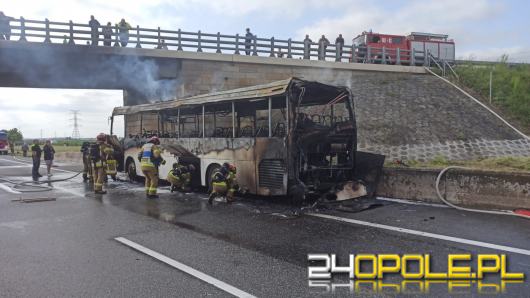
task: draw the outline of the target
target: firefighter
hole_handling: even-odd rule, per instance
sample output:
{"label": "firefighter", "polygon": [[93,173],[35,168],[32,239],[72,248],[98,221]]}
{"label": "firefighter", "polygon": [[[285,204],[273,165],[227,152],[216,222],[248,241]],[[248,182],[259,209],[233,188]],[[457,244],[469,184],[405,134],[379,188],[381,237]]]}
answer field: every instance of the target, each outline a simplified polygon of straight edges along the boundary
{"label": "firefighter", "polygon": [[192,189],[190,188],[191,182],[192,174],[195,170],[195,166],[191,164],[187,166],[181,165],[177,163],[173,163],[173,168],[168,174],[167,180],[171,183],[171,192],[177,191],[188,192]]}
{"label": "firefighter", "polygon": [[100,133],[96,139],[97,143],[92,145],[90,148],[90,157],[92,162],[93,168],[93,172],[94,190],[96,194],[104,194],[107,192],[103,190],[103,186],[104,180],[106,176],[106,157],[110,148],[110,152],[112,149],[106,142],[106,136],[104,133]]}
{"label": "firefighter", "polygon": [[228,163],[224,163],[221,168],[212,175],[212,184],[211,186],[212,192],[210,193],[208,203],[212,204],[215,197],[220,196],[225,196],[228,203],[233,202],[235,192],[237,187],[237,183],[235,178],[236,170],[235,166],[231,165]]}
{"label": "firefighter", "polygon": [[165,160],[161,156],[161,149],[159,148],[160,140],[155,136],[150,139],[148,143],[144,144],[141,151],[138,156],[141,164],[141,169],[145,177],[145,182],[146,194],[147,198],[158,198],[157,192],[158,182],[158,168],[161,164],[165,164]]}
{"label": "firefighter", "polygon": [[239,187],[237,183],[236,176],[237,170],[235,166],[231,164],[225,163],[225,165],[228,169],[228,173],[227,184],[228,184],[227,199],[228,202],[232,202],[234,199],[235,192],[239,190]]}
{"label": "firefighter", "polygon": [[80,151],[82,153],[83,169],[83,181],[85,182],[88,180],[92,180],[92,170],[91,166],[89,150],[90,148],[90,143],[85,141],[82,144]]}
{"label": "firefighter", "polygon": [[114,156],[114,150],[112,146],[111,147],[108,137],[110,136],[107,136],[107,144],[110,144],[109,145],[105,150],[104,155],[105,153],[106,163],[106,174],[110,176],[114,182],[118,179],[116,177],[117,173],[117,161]]}

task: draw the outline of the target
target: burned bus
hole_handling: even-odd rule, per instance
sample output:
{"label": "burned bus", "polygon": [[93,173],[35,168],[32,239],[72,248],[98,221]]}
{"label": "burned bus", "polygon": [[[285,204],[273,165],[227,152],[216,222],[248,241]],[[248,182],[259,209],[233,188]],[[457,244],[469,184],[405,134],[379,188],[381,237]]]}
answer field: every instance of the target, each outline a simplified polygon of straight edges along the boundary
{"label": "burned bus", "polygon": [[366,191],[363,185],[356,182],[354,175],[357,140],[353,98],[350,89],[294,78],[267,84],[155,103],[114,108],[113,116],[124,115],[125,126],[124,155],[125,170],[132,179],[142,175],[137,157],[138,152],[150,136],[157,135],[160,139],[166,164],[160,167],[160,177],[165,178],[173,163],[194,164],[199,171],[194,181],[203,186],[210,185],[212,175],[225,161],[237,166],[237,178],[240,188],[252,194],[267,196],[289,196],[299,201],[310,195],[333,194],[338,200],[365,195]]}

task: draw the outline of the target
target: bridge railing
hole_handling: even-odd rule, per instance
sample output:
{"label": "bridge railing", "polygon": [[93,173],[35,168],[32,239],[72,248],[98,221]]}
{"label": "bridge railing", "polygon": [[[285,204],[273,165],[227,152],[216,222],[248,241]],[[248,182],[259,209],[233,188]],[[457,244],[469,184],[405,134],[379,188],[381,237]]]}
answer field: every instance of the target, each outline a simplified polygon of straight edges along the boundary
{"label": "bridge railing", "polygon": [[334,61],[338,62],[410,65],[427,65],[428,61],[424,52],[395,49],[348,45],[329,44],[323,48],[319,47],[319,43],[298,41],[290,39],[263,38],[254,36],[249,40],[243,35],[226,35],[219,32],[215,33],[194,32],[178,30],[155,29],[149,28],[131,27],[126,36],[119,33],[118,24],[112,24],[110,35],[104,35],[102,31],[105,25],[100,26],[95,43],[93,45],[92,32],[88,24],[70,22],[55,22],[46,20],[29,20],[22,18],[11,20],[12,40],[51,43],[61,43],[67,45],[82,44],[80,45],[146,48],[158,48],[163,50],[189,51],[272,57],[277,57],[293,59],[304,59]]}

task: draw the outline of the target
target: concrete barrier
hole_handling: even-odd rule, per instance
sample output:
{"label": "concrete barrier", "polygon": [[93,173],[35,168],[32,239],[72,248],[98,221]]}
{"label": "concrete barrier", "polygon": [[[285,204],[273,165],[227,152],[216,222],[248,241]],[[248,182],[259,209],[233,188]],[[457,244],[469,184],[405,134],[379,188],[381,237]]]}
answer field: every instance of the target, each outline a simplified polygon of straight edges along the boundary
{"label": "concrete barrier", "polygon": [[[530,173],[519,172],[515,173],[477,170],[468,170],[452,169],[444,175],[440,182],[440,191],[450,202],[463,207],[511,210],[519,208],[530,209]],[[389,168],[385,168],[380,182],[377,189],[377,195],[385,197],[415,200],[436,203],[442,203],[437,196],[435,188],[436,178],[442,169]]]}

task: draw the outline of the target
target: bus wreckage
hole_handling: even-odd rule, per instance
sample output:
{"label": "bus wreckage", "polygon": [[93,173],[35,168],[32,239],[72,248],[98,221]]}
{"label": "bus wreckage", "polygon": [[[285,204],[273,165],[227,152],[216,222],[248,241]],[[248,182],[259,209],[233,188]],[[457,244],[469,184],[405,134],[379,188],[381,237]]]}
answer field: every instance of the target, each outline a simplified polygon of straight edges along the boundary
{"label": "bus wreckage", "polygon": [[118,107],[114,109],[112,116],[124,115],[125,130],[124,149],[124,168],[132,180],[142,175],[136,157],[143,143],[152,135],[159,136],[166,164],[160,167],[160,178],[166,177],[173,162],[192,164],[199,170],[194,178],[195,183],[206,187],[211,185],[211,175],[225,162],[233,163],[238,168],[237,177],[240,188],[251,194],[266,196],[288,196],[297,202],[308,200],[340,201],[373,195],[385,156],[357,152],[357,139],[353,97],[349,88],[292,78],[267,84],[142,105]]}

